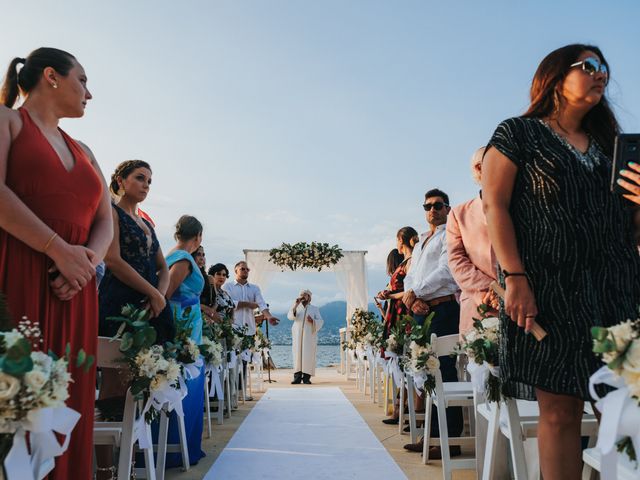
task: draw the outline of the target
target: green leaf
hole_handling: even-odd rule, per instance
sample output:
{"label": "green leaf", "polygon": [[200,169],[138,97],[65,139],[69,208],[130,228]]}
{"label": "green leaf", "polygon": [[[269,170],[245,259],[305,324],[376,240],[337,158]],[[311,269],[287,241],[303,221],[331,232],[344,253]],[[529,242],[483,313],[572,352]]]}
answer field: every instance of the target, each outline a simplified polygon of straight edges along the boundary
{"label": "green leaf", "polygon": [[81,367],[81,365],[85,362],[86,358],[86,354],[84,350],[82,349],[80,349],[77,356],[76,363],[76,367]]}
{"label": "green leaf", "polygon": [[13,376],[20,376],[32,370],[33,366],[33,362],[30,356],[31,350],[31,344],[24,338],[19,338],[7,351],[2,362],[2,371]]}
{"label": "green leaf", "polygon": [[127,333],[124,333],[121,340],[121,344],[119,348],[120,352],[126,353],[132,347],[134,343],[133,336],[130,332],[125,332]]}
{"label": "green leaf", "polygon": [[91,355],[87,356],[84,366],[84,372],[87,373],[89,372],[91,368],[95,361],[95,357],[94,355]]}

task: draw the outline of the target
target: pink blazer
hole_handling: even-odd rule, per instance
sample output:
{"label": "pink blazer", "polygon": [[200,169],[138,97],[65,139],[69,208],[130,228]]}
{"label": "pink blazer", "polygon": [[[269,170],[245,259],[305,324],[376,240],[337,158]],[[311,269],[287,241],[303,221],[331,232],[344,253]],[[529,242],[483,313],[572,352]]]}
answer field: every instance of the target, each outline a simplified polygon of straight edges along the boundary
{"label": "pink blazer", "polygon": [[462,335],[473,328],[473,317],[478,318],[477,309],[489,288],[490,283],[496,279],[496,258],[490,243],[486,221],[480,196],[453,208],[448,217],[446,230],[449,268],[455,280],[462,291],[460,301],[461,310],[459,331]]}

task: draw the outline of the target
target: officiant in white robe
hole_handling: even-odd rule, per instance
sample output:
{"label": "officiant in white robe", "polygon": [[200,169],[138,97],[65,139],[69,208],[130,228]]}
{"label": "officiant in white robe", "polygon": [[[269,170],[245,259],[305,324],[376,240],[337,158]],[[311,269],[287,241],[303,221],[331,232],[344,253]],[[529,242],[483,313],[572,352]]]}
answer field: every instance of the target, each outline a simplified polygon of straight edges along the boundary
{"label": "officiant in white robe", "polygon": [[311,384],[310,377],[315,375],[317,340],[317,334],[323,325],[323,320],[320,314],[319,308],[311,304],[311,292],[307,290],[302,290],[288,313],[288,319],[293,321],[292,330],[292,349],[294,364],[294,379],[291,384]]}

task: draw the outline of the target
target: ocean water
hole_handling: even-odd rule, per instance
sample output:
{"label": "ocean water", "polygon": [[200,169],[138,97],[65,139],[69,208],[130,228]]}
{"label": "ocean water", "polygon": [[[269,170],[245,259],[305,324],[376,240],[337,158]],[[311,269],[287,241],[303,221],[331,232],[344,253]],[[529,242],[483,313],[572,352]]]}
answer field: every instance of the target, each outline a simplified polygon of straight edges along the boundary
{"label": "ocean water", "polygon": [[[316,367],[326,367],[340,364],[340,345],[317,345]],[[279,368],[293,368],[292,347],[291,345],[272,345],[271,352],[275,365]]]}

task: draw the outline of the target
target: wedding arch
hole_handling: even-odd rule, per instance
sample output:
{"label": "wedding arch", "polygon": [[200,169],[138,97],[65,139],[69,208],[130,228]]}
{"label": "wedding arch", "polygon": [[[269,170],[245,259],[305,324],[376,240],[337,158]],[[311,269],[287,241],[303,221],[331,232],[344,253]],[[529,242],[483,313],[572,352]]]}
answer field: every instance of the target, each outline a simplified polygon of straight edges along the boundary
{"label": "wedding arch", "polygon": [[[366,265],[365,256],[368,251],[340,250],[342,256],[335,263],[322,267],[323,270],[334,272],[339,288],[344,292],[347,306],[346,319],[348,327],[351,318],[356,309],[367,310],[368,300]],[[258,285],[265,291],[276,273],[284,271],[292,271],[309,272],[318,271],[318,268],[300,267],[291,268],[280,266],[273,262],[270,255],[271,250],[262,250],[244,249],[245,259],[251,271],[250,281]]]}

